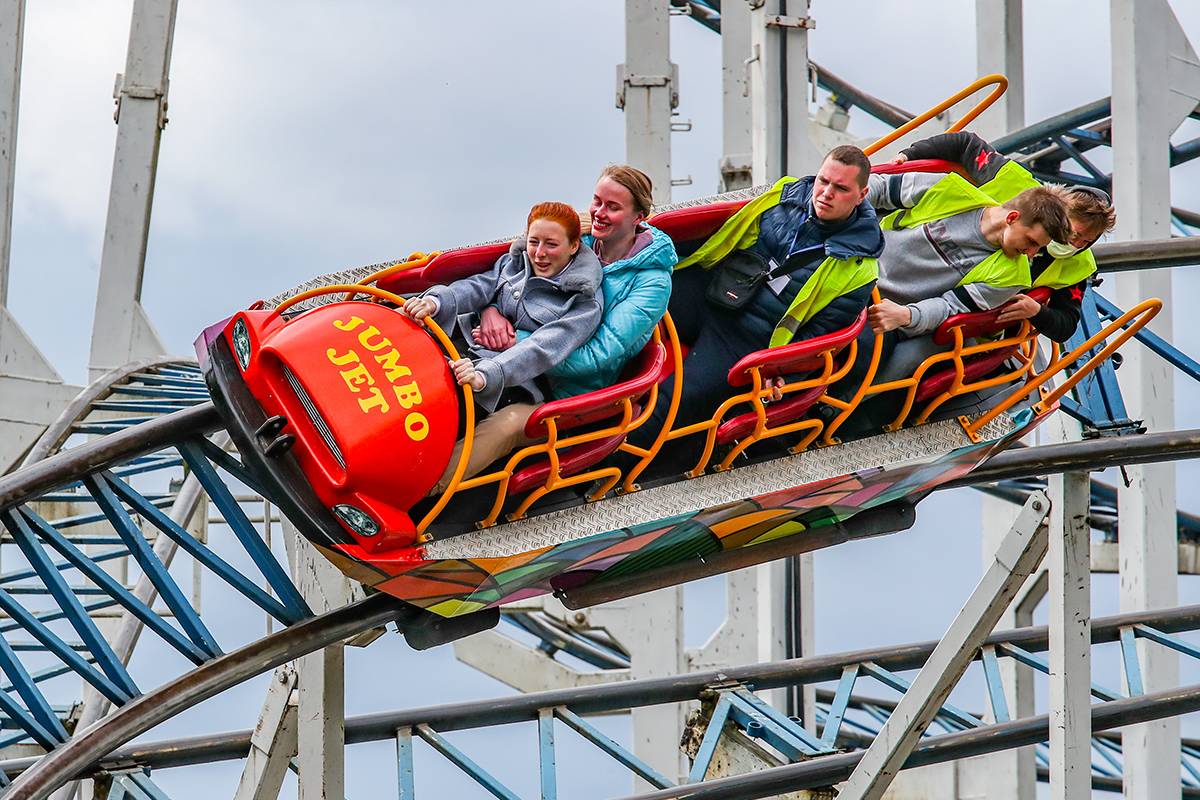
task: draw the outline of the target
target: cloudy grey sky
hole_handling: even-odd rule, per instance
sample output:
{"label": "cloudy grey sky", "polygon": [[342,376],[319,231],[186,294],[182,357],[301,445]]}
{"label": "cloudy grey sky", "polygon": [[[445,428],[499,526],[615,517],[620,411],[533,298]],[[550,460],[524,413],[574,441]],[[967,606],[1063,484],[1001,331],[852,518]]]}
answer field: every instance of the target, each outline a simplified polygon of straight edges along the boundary
{"label": "cloudy grey sky", "polygon": [[[184,1],[179,11],[171,75],[170,124],[163,139],[143,301],[166,344],[184,354],[202,326],[317,273],[513,232],[532,202],[552,198],[583,203],[601,166],[623,158],[623,118],[613,103],[615,65],[623,60],[623,3],[568,0],[437,3]],[[124,68],[130,1],[41,0],[28,6],[9,307],[67,380],[84,380],[115,130],[111,116],[113,75]],[[913,532],[818,554],[818,645],[821,652],[934,637],[944,628],[978,577],[978,498],[964,490],[927,500]],[[812,58],[865,90],[913,111],[927,107],[975,79],[973,4],[964,0],[813,0]],[[1026,4],[1026,108],[1030,122],[1109,94],[1108,5],[1100,1],[1041,0]],[[454,663],[448,650],[413,655],[393,635],[350,658],[349,710],[354,713],[505,693],[498,684]],[[688,19],[672,20],[672,58],[680,65],[681,113],[695,128],[673,138],[675,176],[695,178],[675,199],[714,192],[720,147],[719,38]],[[172,722],[154,736],[250,726],[262,697],[260,682]],[[481,733],[472,754],[532,792],[533,737],[517,742]],[[352,749],[348,797],[373,797],[391,793],[390,749]],[[163,776],[173,797],[208,797],[232,791],[236,765]],[[716,623],[718,586],[690,587],[689,644],[699,644]],[[215,589],[207,601],[223,643],[255,636],[257,621],[220,616],[225,602]],[[622,793],[627,779],[591,773],[575,797]],[[150,645],[136,667],[149,685],[175,665]],[[1200,4],[1175,2],[1175,10],[1194,40],[1200,37]],[[1116,608],[1115,580],[1096,578],[1097,614]],[[1190,172],[1176,176],[1176,203],[1200,207]],[[1195,280],[1181,272],[1176,297],[1195,296]],[[1195,333],[1181,325],[1181,346],[1200,353]],[[1180,405],[1195,407],[1195,387],[1180,387]],[[446,773],[418,767],[423,787]],[[871,124],[855,118],[851,129],[871,133]],[[1180,425],[1197,424],[1191,412],[1181,412]],[[1184,581],[1184,598],[1198,594]]]}

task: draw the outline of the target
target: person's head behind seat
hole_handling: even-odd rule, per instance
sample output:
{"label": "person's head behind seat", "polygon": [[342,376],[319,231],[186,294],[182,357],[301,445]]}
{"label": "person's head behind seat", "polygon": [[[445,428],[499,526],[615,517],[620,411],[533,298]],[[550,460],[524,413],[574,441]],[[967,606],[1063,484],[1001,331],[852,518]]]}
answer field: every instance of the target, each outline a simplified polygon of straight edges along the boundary
{"label": "person's head behind seat", "polygon": [[526,253],[535,274],[542,277],[554,277],[568,265],[580,246],[581,227],[578,214],[570,204],[550,201],[537,204],[531,210],[527,219],[526,240]]}
{"label": "person's head behind seat", "polygon": [[846,219],[866,196],[871,164],[860,148],[850,145],[843,145],[834,148],[826,155],[814,180],[813,195],[813,205],[817,217],[823,221],[832,222]]}
{"label": "person's head behind seat", "polygon": [[1052,241],[1065,241],[1072,234],[1067,212],[1067,190],[1060,186],[1040,186],[1023,191],[1002,205],[1002,209],[1006,211],[1005,226],[1002,236],[1001,249],[1009,256],[1024,254],[1031,257]]}
{"label": "person's head behind seat", "polygon": [[1071,228],[1071,235],[1066,243],[1075,249],[1084,249],[1091,246],[1104,234],[1112,230],[1116,221],[1115,209],[1108,194],[1101,190],[1090,187],[1072,187],[1067,194],[1067,210]]}

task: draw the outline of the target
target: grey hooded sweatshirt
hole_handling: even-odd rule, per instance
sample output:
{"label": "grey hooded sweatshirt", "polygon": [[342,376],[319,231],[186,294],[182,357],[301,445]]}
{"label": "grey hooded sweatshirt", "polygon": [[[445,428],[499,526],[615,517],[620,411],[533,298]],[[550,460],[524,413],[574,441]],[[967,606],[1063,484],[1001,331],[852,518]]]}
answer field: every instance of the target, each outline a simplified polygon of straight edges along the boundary
{"label": "grey hooded sweatshirt", "polygon": [[430,288],[423,294],[439,303],[433,319],[449,332],[455,324],[467,342],[473,342],[471,335],[475,314],[491,304],[516,328],[531,333],[506,350],[496,353],[474,343],[469,351],[477,370],[486,377],[486,387],[474,395],[478,404],[488,412],[495,410],[505,388],[520,387],[529,392],[536,404],[545,400],[534,380],[561,362],[572,352],[590,339],[601,321],[603,311],[602,268],[597,256],[583,245],[569,264],[555,276],[547,278],[535,274],[527,257],[525,240],[513,242],[508,253],[498,259],[491,270],[449,284]]}

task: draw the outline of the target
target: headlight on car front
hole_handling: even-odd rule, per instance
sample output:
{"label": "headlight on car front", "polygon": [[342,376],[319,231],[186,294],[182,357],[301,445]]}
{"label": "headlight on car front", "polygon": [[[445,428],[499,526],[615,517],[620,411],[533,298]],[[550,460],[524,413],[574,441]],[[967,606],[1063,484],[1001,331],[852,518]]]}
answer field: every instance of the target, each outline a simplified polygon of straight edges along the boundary
{"label": "headlight on car front", "polygon": [[232,331],[232,341],[235,354],[240,365],[243,370],[247,368],[250,361],[251,353],[251,346],[249,334],[244,319],[240,318],[234,323]]}
{"label": "headlight on car front", "polygon": [[351,505],[345,504],[340,504],[333,507],[334,513],[355,533],[364,537],[373,537],[379,532],[379,525],[365,512]]}

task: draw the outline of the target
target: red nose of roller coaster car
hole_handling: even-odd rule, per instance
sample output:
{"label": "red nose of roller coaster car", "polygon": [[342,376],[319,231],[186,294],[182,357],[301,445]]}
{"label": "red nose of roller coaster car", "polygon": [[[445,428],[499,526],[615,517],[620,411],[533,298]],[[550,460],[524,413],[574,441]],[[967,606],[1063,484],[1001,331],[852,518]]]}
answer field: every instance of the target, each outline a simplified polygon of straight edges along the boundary
{"label": "red nose of roller coaster car", "polygon": [[[458,433],[459,391],[440,346],[423,326],[385,306],[366,302],[344,302],[315,308],[289,320],[267,311],[249,311],[235,316],[223,332],[243,371],[244,382],[269,419],[282,415],[287,422],[264,436],[294,435],[294,442],[285,442],[318,498],[366,551],[373,552],[413,543],[416,531],[407,510],[428,493],[446,467]],[[267,449],[272,443],[259,437]]]}

